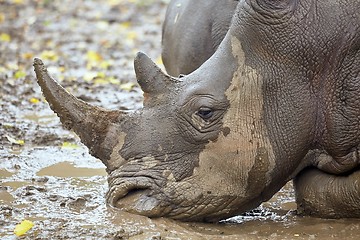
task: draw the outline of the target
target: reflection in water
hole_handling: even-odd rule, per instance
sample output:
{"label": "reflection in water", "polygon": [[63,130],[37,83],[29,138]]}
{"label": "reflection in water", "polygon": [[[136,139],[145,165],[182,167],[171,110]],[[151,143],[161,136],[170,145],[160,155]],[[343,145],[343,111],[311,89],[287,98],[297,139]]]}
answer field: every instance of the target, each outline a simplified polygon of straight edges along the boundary
{"label": "reflection in water", "polygon": [[3,204],[10,204],[14,199],[14,198],[11,194],[7,192],[6,188],[4,189],[5,188],[1,189],[0,187],[0,205]]}
{"label": "reflection in water", "polygon": [[4,169],[0,169],[0,179],[5,178],[6,178],[10,177],[14,174]]}
{"label": "reflection in water", "polygon": [[89,168],[81,168],[75,167],[72,163],[68,162],[61,162],[42,169],[36,174],[39,176],[44,176],[65,177],[81,177],[102,176],[106,176],[107,174],[105,170],[105,168],[101,169],[93,168],[95,169]]}
{"label": "reflection in water", "polygon": [[28,114],[23,116],[24,119],[27,119],[36,122],[38,124],[42,124],[47,125],[52,122],[57,121],[57,117],[56,114],[40,115],[39,115],[35,113],[31,113],[33,114]]}

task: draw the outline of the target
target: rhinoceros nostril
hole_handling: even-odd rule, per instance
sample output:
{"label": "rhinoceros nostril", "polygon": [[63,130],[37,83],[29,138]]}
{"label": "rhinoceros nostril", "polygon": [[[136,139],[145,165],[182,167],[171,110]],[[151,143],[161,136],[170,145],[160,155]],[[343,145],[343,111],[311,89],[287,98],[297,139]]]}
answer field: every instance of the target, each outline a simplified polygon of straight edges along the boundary
{"label": "rhinoceros nostril", "polygon": [[134,186],[125,190],[128,192],[123,191],[121,195],[117,199],[114,203],[113,206],[122,210],[133,213],[142,215],[151,216],[160,216],[162,211],[161,212],[160,202],[153,196],[151,196],[151,190],[147,187],[142,187]]}
{"label": "rhinoceros nostril", "polygon": [[147,188],[143,188],[136,187],[129,189],[126,194],[122,197],[121,198],[121,199],[128,198],[128,199],[131,198],[137,197],[143,193],[144,193]]}
{"label": "rhinoceros nostril", "polygon": [[133,205],[140,199],[142,195],[146,195],[149,191],[148,187],[130,186],[128,186],[123,188],[115,194],[117,194],[117,195],[114,199],[113,205],[116,207],[124,209],[129,207],[129,206]]}

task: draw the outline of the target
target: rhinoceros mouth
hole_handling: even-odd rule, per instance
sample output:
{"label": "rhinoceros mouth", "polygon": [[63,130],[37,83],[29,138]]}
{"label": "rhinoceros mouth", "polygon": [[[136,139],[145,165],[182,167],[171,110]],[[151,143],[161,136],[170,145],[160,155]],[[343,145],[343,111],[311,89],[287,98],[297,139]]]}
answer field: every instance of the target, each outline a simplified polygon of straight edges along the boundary
{"label": "rhinoceros mouth", "polygon": [[151,217],[158,217],[166,215],[169,212],[164,209],[164,202],[155,197],[158,187],[150,179],[143,177],[139,177],[141,178],[118,179],[114,182],[110,183],[111,185],[107,195],[107,201],[109,205],[118,209],[128,212],[146,216]]}

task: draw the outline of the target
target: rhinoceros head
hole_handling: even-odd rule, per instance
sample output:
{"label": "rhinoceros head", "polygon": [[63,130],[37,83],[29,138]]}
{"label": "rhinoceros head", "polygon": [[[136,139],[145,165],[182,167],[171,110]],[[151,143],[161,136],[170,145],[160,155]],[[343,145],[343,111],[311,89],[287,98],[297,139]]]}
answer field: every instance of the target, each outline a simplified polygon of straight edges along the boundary
{"label": "rhinoceros head", "polygon": [[[135,111],[124,112],[115,110],[111,111],[87,104],[71,95],[49,76],[41,60],[35,59],[34,65],[38,81],[48,102],[66,127],[75,131],[94,156],[102,160],[109,174],[109,188],[107,199],[110,205],[132,212],[153,217],[165,216],[185,220],[216,220],[257,206],[263,199],[259,195],[270,182],[269,171],[273,169],[273,152],[267,135],[262,113],[261,79],[257,77],[252,69],[244,69],[243,76],[239,81],[238,74],[239,63],[236,59],[240,57],[231,54],[231,44],[219,51],[217,60],[205,65],[205,73],[200,70],[181,78],[173,78],[163,73],[145,54],[139,53],[135,59],[135,69],[138,82],[144,93],[143,108]],[[219,63],[225,64],[226,68],[214,70]],[[239,104],[247,107],[238,108]]]}
{"label": "rhinoceros head", "polygon": [[[318,32],[308,13],[314,9],[308,0],[303,6],[297,1],[246,0],[239,3],[230,30],[215,54],[196,71],[181,78],[174,78],[165,74],[144,54],[138,54],[135,60],[135,69],[138,82],[144,93],[144,105],[142,109],[132,112],[110,111],[87,104],[68,93],[50,77],[40,60],[36,59],[34,64],[38,81],[49,104],[59,116],[64,125],[75,131],[94,156],[102,160],[109,174],[109,188],[107,199],[110,205],[131,212],[153,217],[163,216],[184,220],[205,220],[212,221],[235,215],[255,207],[267,200],[285,184],[298,167],[301,160],[308,151],[316,134],[316,115],[313,104],[309,79],[316,77],[328,54],[323,48],[335,38],[341,39],[341,32],[334,37],[329,34],[337,23],[345,29],[347,25],[346,21],[338,22],[335,17],[326,18],[325,31]],[[308,38],[303,34],[318,35],[323,41],[310,45],[314,39]],[[317,9],[326,6],[325,11],[333,9],[332,5],[321,1]],[[308,28],[302,26],[303,21],[309,21]]]}

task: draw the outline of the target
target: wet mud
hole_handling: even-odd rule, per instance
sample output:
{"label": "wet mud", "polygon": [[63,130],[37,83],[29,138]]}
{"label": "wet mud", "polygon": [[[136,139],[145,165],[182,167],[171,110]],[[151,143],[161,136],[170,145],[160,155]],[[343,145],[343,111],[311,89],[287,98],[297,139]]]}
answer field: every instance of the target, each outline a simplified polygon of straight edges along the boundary
{"label": "wet mud", "polygon": [[101,162],[89,155],[87,150],[73,133],[63,129],[56,115],[50,109],[37,86],[31,64],[34,56],[43,58],[53,76],[61,81],[64,86],[75,95],[90,103],[112,109],[132,109],[141,107],[142,93],[135,84],[135,77],[132,62],[136,52],[140,50],[145,52],[159,63],[161,44],[161,23],[165,13],[166,1],[154,0],[60,1],[47,1],[8,0],[0,2],[0,190],[0,239],[17,239],[13,231],[16,225],[24,219],[34,222],[34,226],[21,239],[358,239],[360,235],[360,221],[356,219],[346,219],[330,220],[296,216],[293,188],[290,183],[270,200],[254,211],[215,224],[195,223],[183,223],[168,219],[152,219],[123,212],[106,206],[104,197],[107,190],[106,173]]}

